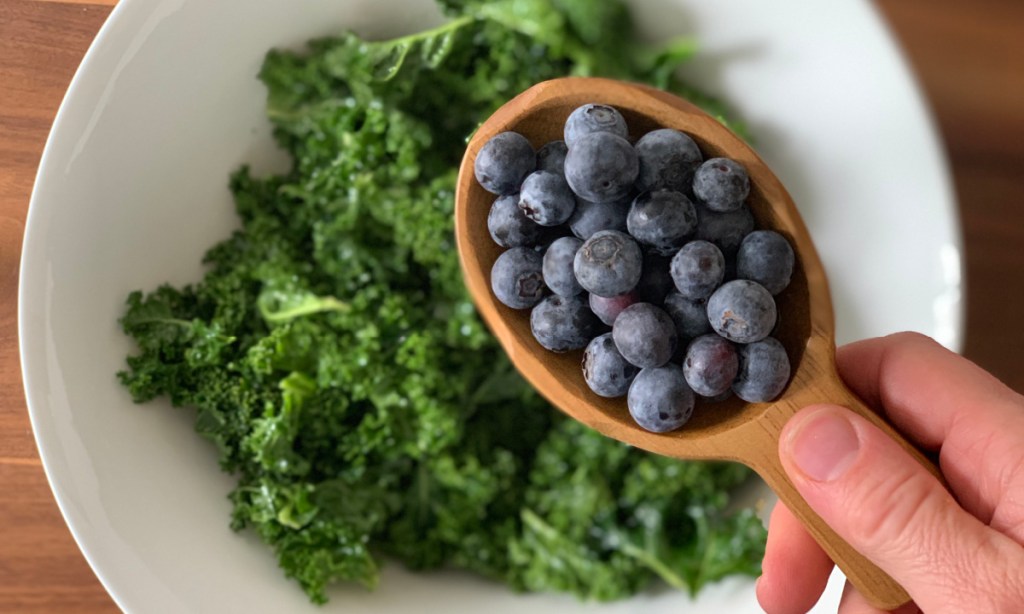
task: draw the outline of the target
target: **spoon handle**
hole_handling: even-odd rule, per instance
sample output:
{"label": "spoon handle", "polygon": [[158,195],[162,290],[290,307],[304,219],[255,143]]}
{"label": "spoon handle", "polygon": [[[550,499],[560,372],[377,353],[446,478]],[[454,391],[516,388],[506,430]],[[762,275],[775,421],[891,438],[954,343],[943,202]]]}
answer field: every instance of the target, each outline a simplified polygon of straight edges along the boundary
{"label": "spoon handle", "polygon": [[811,508],[792,484],[782,466],[778,453],[778,444],[781,430],[792,415],[807,405],[824,402],[841,405],[867,419],[900,445],[909,454],[945,485],[945,481],[935,463],[909,442],[877,413],[871,409],[843,384],[831,363],[813,376],[802,381],[807,383],[796,390],[791,390],[760,419],[748,424],[751,454],[744,460],[760,474],[782,501],[789,508],[858,590],[875,606],[885,610],[894,609],[910,601],[910,596],[895,580],[857,551],[827,525]]}

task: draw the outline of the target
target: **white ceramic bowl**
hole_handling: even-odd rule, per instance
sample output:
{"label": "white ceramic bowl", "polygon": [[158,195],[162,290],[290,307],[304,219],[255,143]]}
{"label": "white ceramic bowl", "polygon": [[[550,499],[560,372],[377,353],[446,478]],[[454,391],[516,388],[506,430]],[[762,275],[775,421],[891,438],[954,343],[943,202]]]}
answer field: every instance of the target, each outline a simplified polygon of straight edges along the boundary
{"label": "white ceramic bowl", "polygon": [[[263,115],[264,90],[255,77],[265,51],[348,28],[370,37],[398,36],[441,20],[430,0],[122,0],[97,38],[72,83],[46,146],[31,204],[24,245],[19,306],[21,352],[27,398],[37,442],[54,494],[82,551],[119,606],[130,612],[480,612],[583,610],[569,597],[521,596],[463,573],[408,574],[390,565],[374,595],[352,588],[334,589],[330,606],[318,611],[276,567],[272,554],[251,535],[228,530],[230,477],[219,472],[212,447],[192,433],[191,414],[159,402],[135,407],[113,376],[132,347],[116,324],[128,291],[198,280],[201,254],[236,224],[227,188],[228,173],[244,162],[262,172],[281,167]],[[832,279],[840,342],[909,328],[930,334],[956,349],[962,326],[959,231],[942,155],[922,102],[893,43],[867,1],[698,2],[691,0],[636,0],[638,25],[654,38],[693,32],[705,50],[687,69],[698,84],[725,98],[748,124],[762,154],[788,186],[807,221]],[[601,608],[604,612],[757,612],[751,581],[729,580],[709,589],[697,602],[663,591]],[[841,578],[836,577],[821,608],[834,610]]]}

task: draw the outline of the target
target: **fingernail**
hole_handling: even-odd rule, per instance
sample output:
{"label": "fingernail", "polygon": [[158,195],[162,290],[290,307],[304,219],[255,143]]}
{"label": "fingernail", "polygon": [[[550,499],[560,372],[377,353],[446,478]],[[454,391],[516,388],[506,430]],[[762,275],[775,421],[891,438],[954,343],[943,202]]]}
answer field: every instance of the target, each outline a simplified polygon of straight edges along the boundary
{"label": "fingernail", "polygon": [[833,409],[821,409],[804,418],[789,435],[789,448],[790,456],[801,472],[814,481],[825,482],[833,481],[841,477],[853,463],[859,451],[859,440],[852,424],[840,411]]}

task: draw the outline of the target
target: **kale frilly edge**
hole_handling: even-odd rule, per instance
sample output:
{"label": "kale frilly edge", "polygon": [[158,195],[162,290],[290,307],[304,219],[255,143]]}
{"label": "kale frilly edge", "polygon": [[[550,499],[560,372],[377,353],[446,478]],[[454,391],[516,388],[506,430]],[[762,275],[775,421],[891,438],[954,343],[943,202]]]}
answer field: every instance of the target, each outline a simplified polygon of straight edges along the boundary
{"label": "kale frilly edge", "polygon": [[449,21],[435,29],[388,41],[366,41],[351,33],[311,41],[303,52],[271,50],[260,73],[277,142],[293,159],[289,173],[258,178],[242,167],[229,181],[242,227],[205,254],[206,276],[194,285],[131,293],[121,325],[139,346],[119,376],[137,403],[165,396],[175,405],[194,409],[196,431],[218,447],[221,469],[236,476],[231,527],[255,532],[274,551],[285,574],[298,582],[314,602],[324,603],[329,585],[343,581],[376,587],[381,556],[394,557],[413,570],[452,566],[477,572],[521,591],[566,591],[586,600],[621,600],[660,580],[694,594],[706,584],[731,574],[758,575],[765,529],[751,510],[727,511],[730,490],[750,475],[737,465],[685,462],[650,455],[599,435],[559,415],[519,377],[477,316],[462,283],[453,239],[452,214],[455,171],[468,135],[496,108],[537,81],[568,75],[598,75],[641,81],[685,95],[721,116],[721,106],[676,79],[675,69],[696,51],[692,40],[683,38],[654,48],[637,41],[625,5],[616,0],[441,0]]}

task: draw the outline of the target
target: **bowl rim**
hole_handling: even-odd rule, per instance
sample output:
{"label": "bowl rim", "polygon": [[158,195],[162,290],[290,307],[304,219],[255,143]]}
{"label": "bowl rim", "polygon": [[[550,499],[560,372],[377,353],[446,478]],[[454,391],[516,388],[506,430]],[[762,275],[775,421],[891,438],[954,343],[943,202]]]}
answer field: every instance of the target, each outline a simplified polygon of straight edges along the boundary
{"label": "bowl rim", "polygon": [[150,8],[138,0],[120,0],[113,8],[87,49],[73,76],[58,108],[43,148],[30,196],[20,257],[17,312],[19,357],[24,394],[34,440],[47,481],[64,521],[82,555],[108,595],[122,611],[128,611],[127,605],[119,595],[94,554],[85,544],[85,538],[74,515],[68,511],[73,502],[64,493],[64,477],[54,470],[50,445],[53,440],[45,435],[46,427],[40,415],[45,402],[38,399],[46,392],[45,369],[33,365],[45,365],[46,355],[38,342],[44,338],[45,315],[34,307],[45,304],[45,281],[29,273],[37,268],[36,261],[42,258],[43,243],[40,238],[42,210],[51,206],[40,193],[51,175],[58,172],[56,165],[66,157],[66,152],[57,148],[62,130],[67,123],[72,103],[83,94],[87,82],[103,55],[114,50],[117,43],[112,34],[128,23],[148,14]]}
{"label": "bowl rim", "polygon": [[[45,314],[39,309],[46,294],[46,281],[43,277],[26,275],[33,270],[38,270],[44,247],[40,240],[42,211],[53,206],[39,193],[51,176],[59,172],[57,164],[66,160],[68,152],[55,150],[59,135],[68,122],[70,102],[82,97],[104,54],[124,52],[125,42],[113,36],[127,26],[142,25],[161,1],[119,0],[90,44],[72,78],[55,115],[40,158],[29,201],[20,256],[17,310],[19,354],[23,388],[34,440],[50,489],[76,544],[97,578],[120,609],[127,610],[127,605],[98,561],[98,555],[85,546],[82,528],[71,509],[76,502],[63,489],[69,478],[54,471],[55,439],[46,435],[43,415],[46,409],[47,375],[46,353],[37,342],[44,340]],[[912,73],[903,54],[896,48],[892,58],[898,61],[901,73],[909,83],[915,112],[925,120],[929,145],[937,149],[943,196],[942,213],[950,222],[949,244],[957,259],[953,267],[960,275],[954,285],[962,292],[966,283],[963,255],[963,229],[957,209],[947,157],[942,148],[936,122]],[[967,301],[959,297],[954,303],[948,346],[957,351],[962,349]],[[892,44],[892,36],[874,7],[864,3],[886,37],[886,42]]]}

